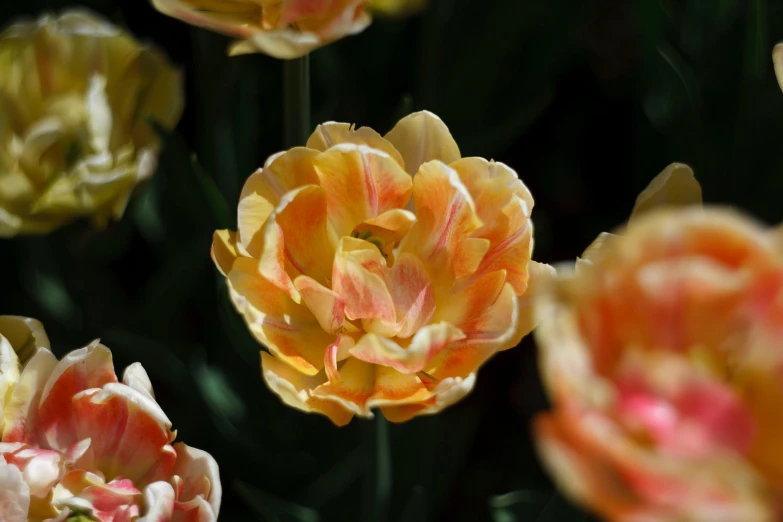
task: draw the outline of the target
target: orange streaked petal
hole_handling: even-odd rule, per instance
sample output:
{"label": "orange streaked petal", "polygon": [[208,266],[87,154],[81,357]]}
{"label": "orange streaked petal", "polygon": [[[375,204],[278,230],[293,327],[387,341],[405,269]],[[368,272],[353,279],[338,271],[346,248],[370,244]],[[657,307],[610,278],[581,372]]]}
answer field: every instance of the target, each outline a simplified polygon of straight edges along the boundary
{"label": "orange streaked petal", "polygon": [[430,275],[438,286],[451,284],[455,277],[455,257],[460,244],[482,225],[476,213],[472,198],[454,170],[439,161],[432,161],[421,166],[414,179],[413,190],[417,221],[401,244],[401,252],[410,252],[418,256],[428,268]]}
{"label": "orange streaked petal", "polygon": [[237,232],[226,230],[219,230],[214,232],[211,250],[211,258],[222,275],[226,276],[230,271],[234,261],[239,255],[237,248]]}
{"label": "orange streaked petal", "polygon": [[421,111],[409,115],[398,122],[395,126],[385,137],[402,155],[406,171],[413,176],[423,164],[434,160],[438,160],[448,164],[459,159],[461,155],[457,145],[444,122],[436,115],[427,111]]}
{"label": "orange streaked petal", "polygon": [[334,249],[328,237],[329,232],[327,220],[326,197],[323,189],[317,186],[311,185],[294,190],[285,195],[269,220],[265,233],[264,246],[259,265],[259,272],[275,285],[289,293],[295,301],[299,302],[299,296],[294,287],[292,279],[301,274],[309,276],[322,284],[327,284],[331,275],[334,253]]}
{"label": "orange streaked petal", "polygon": [[402,338],[407,338],[415,334],[422,327],[427,324],[435,312],[436,305],[434,292],[425,267],[419,259],[408,253],[402,254],[390,271],[391,282],[389,287],[394,304],[397,322],[400,328],[397,337]]}
{"label": "orange streaked petal", "polygon": [[369,398],[367,404],[367,408],[383,407],[389,405],[420,402],[428,400],[431,394],[419,377],[414,374],[404,374],[390,367],[378,366],[376,372],[373,395]]}
{"label": "orange streaked petal", "polygon": [[[396,317],[393,299],[389,291],[386,279],[387,275],[386,262],[378,248],[372,243],[344,236],[340,243],[333,268],[332,289],[345,300],[345,315],[349,320],[361,319],[372,320],[389,325],[396,325]],[[375,327],[382,327],[378,323]]]}
{"label": "orange streaked petal", "polygon": [[366,406],[367,400],[373,395],[376,370],[375,366],[366,363],[354,358],[348,358],[339,370],[340,379],[334,383],[328,382],[319,386],[312,391],[312,396],[335,403],[356,415],[367,417],[372,417],[371,411]]}
{"label": "orange streaked petal", "polygon": [[392,209],[405,207],[411,195],[412,179],[394,159],[385,152],[362,145],[345,143],[335,146],[320,154],[313,161],[321,185],[326,192],[329,219],[339,237],[349,235],[356,225]]}
{"label": "orange streaked petal", "polygon": [[405,166],[402,157],[395,147],[371,128],[365,126],[355,130],[353,125],[347,123],[327,122],[318,126],[307,142],[307,147],[323,152],[336,145],[344,143],[352,143],[358,145],[365,145],[371,148],[383,151],[393,158],[401,166]]}
{"label": "orange streaked petal", "polygon": [[315,317],[306,306],[295,303],[287,294],[258,274],[256,262],[249,258],[238,258],[228,278],[230,294],[235,307],[243,316],[251,332],[263,344],[274,354],[307,375],[316,375],[323,366],[323,351],[334,342],[335,336],[329,334],[323,330]]}
{"label": "orange streaked petal", "polygon": [[407,346],[402,346],[393,340],[371,332],[362,336],[350,352],[355,358],[366,362],[390,367],[404,374],[414,374],[426,368],[433,358],[451,343],[465,339],[465,334],[459,329],[448,323],[443,322],[435,324],[431,324],[419,329]]}
{"label": "orange streaked petal", "polygon": [[294,281],[294,285],[299,292],[305,304],[313,314],[319,323],[323,330],[331,334],[338,334],[343,330],[345,322],[345,300],[340,295],[307,276],[299,276]]}

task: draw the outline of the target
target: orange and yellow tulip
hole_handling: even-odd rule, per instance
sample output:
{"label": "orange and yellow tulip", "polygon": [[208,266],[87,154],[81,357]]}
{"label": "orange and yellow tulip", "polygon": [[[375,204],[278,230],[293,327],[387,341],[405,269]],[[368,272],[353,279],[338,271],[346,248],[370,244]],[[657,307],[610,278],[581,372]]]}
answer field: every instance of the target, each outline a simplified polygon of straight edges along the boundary
{"label": "orange and yellow tulip", "polygon": [[266,384],[289,405],[304,411],[322,413],[341,426],[355,416],[370,417],[377,406],[391,421],[405,421],[417,415],[436,413],[471,391],[478,368],[497,351],[513,347],[533,328],[530,311],[531,279],[551,273],[548,266],[530,262],[533,246],[532,197],[515,172],[504,164],[477,158],[464,158],[444,123],[432,113],[422,112],[405,117],[384,138],[367,127],[356,129],[340,122],[320,125],[304,147],[298,147],[273,156],[245,184],[238,207],[238,231],[219,230],[214,236],[212,258],[228,282],[231,300],[258,341],[270,350],[261,357]]}
{"label": "orange and yellow tulip", "polygon": [[236,42],[230,47],[229,54],[234,55],[260,53],[283,59],[291,59],[303,56],[317,48],[347,36],[363,32],[371,23],[371,9],[383,14],[395,14],[408,12],[420,8],[424,0],[152,0],[153,5],[161,12],[190,24],[202,27],[236,38]]}
{"label": "orange and yellow tulip", "polygon": [[[783,353],[780,349],[783,332],[783,251],[778,232],[728,209],[699,206],[700,192],[688,168],[673,166],[640,196],[633,219],[615,235],[603,235],[572,268],[558,268],[558,276],[547,284],[536,299],[536,315],[541,321],[536,332],[541,373],[554,408],[536,418],[535,433],[542,460],[566,495],[612,521],[662,520],[761,521],[780,519],[780,495],[783,490],[783,454],[778,445],[783,429],[777,415],[783,406]],[[656,202],[675,206],[652,208]]]}

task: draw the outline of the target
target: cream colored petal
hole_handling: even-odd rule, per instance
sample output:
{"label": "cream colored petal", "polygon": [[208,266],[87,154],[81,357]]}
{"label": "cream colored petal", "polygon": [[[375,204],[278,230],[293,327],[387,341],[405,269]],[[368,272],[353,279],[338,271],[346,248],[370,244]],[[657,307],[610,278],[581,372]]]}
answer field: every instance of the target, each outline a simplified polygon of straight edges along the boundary
{"label": "cream colored petal", "polygon": [[38,406],[45,385],[58,363],[57,358],[47,349],[38,349],[25,366],[18,382],[12,391],[11,400],[7,404],[5,411],[5,424],[2,438],[3,442],[27,442],[35,444],[39,442],[38,423]]}
{"label": "cream colored petal", "polygon": [[137,362],[127,367],[123,374],[122,383],[142,394],[154,401],[155,397],[151,382],[147,373],[141,364]]}
{"label": "cream colored petal", "polygon": [[461,155],[458,147],[445,124],[439,117],[429,111],[421,111],[410,115],[402,119],[385,137],[402,155],[406,171],[413,176],[424,163],[435,160],[448,164],[459,159]]}
{"label": "cream colored petal", "polygon": [[187,502],[199,495],[208,503],[209,509],[205,512],[200,513],[199,521],[210,522],[215,522],[220,511],[222,496],[222,488],[218,464],[210,454],[202,450],[197,449],[180,442],[173,445],[178,457],[172,474],[182,478],[183,486],[178,501]]}
{"label": "cream colored petal", "polygon": [[42,324],[38,320],[30,318],[18,316],[0,316],[0,335],[4,337],[10,342],[17,354],[21,363],[24,364],[34,353],[39,348],[50,350],[50,342]]}
{"label": "cream colored petal", "polygon": [[772,55],[774,68],[777,79],[780,86],[783,91],[783,43],[777,43],[773,49]]}
{"label": "cream colored petal", "polygon": [[6,463],[0,455],[0,514],[5,522],[27,522],[30,502],[30,491],[28,486],[24,480],[22,474],[18,468]]}
{"label": "cream colored petal", "polygon": [[694,176],[692,169],[686,165],[675,163],[670,165],[653,179],[647,187],[638,196],[630,218],[632,220],[637,218],[644,213],[654,208],[669,206],[702,205],[702,193],[700,185]]}
{"label": "cream colored petal", "polygon": [[333,122],[326,122],[318,126],[307,142],[307,147],[318,150],[323,152],[336,145],[344,143],[352,143],[358,145],[365,145],[371,148],[383,151],[393,158],[399,164],[404,167],[404,163],[401,155],[391,143],[382,137],[375,131],[368,127],[354,128],[353,124]]}
{"label": "cream colored petal", "polygon": [[311,311],[303,304],[297,304],[284,292],[261,276],[258,272],[257,262],[249,258],[238,258],[228,278],[230,296],[237,311],[242,315],[252,334],[277,357],[308,375],[315,375],[322,369],[325,349],[334,342],[335,336],[324,331]]}

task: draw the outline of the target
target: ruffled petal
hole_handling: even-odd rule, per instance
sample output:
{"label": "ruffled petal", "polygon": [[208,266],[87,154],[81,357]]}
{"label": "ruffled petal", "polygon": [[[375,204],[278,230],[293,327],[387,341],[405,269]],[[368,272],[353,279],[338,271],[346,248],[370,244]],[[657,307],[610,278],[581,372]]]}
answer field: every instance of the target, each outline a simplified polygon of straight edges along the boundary
{"label": "ruffled petal", "polygon": [[153,482],[168,476],[174,464],[175,455],[167,448],[174,435],[170,429],[171,423],[159,406],[150,397],[122,384],[108,383],[101,389],[86,390],[74,396],[68,412],[61,415],[70,417],[70,425],[74,427],[73,440],[91,439],[90,447],[75,464],[79,469],[100,470],[107,479],[121,477],[130,479],[135,483]]}
{"label": "ruffled petal", "polygon": [[7,464],[0,455],[0,514],[5,522],[27,522],[30,502],[30,491],[28,486],[24,480],[21,471],[15,466]]}
{"label": "ruffled petal", "polygon": [[461,330],[448,323],[443,322],[435,324],[431,324],[419,329],[407,345],[402,346],[396,341],[380,335],[369,333],[362,336],[350,352],[355,358],[366,362],[390,367],[404,374],[414,374],[422,370],[429,365],[430,361],[447,346],[451,343],[465,339],[466,335]]}
{"label": "ruffled petal", "polygon": [[429,111],[421,111],[410,115],[399,121],[396,125],[385,137],[399,151],[403,158],[406,171],[413,176],[420,168],[425,163],[435,160],[448,164],[459,159],[461,155],[458,147],[445,124],[439,117]]}
{"label": "ruffled petal", "polygon": [[411,197],[412,179],[388,153],[365,146],[348,143],[344,143],[335,146],[317,156],[313,162],[321,185],[326,192],[328,215],[338,237],[349,236],[356,226],[389,210],[403,208]]}
{"label": "ruffled petal", "polygon": [[347,123],[327,122],[317,126],[315,131],[309,138],[306,146],[311,149],[319,150],[323,152],[336,145],[344,143],[349,143],[366,146],[384,152],[393,158],[400,166],[404,167],[404,163],[401,155],[393,145],[368,126],[355,129],[353,125]]}
{"label": "ruffled petal", "polygon": [[177,503],[186,503],[199,497],[203,498],[207,503],[204,510],[200,505],[198,520],[215,521],[220,510],[222,494],[222,489],[218,465],[211,455],[201,450],[187,446],[183,443],[178,443],[174,445],[177,456],[176,464],[172,473],[181,479],[181,486],[178,491]]}
{"label": "ruffled petal", "polygon": [[39,348],[50,350],[51,346],[48,337],[43,326],[38,320],[30,318],[17,316],[0,316],[0,336],[5,337],[10,343],[16,353],[20,363],[25,364]]}
{"label": "ruffled petal", "polygon": [[263,344],[277,357],[282,359],[307,375],[316,375],[323,366],[323,356],[325,348],[334,342],[335,336],[324,331],[316,318],[306,306],[295,303],[288,295],[258,274],[257,262],[249,258],[238,258],[228,278],[231,298],[236,308],[243,316],[251,332]]}
{"label": "ruffled petal", "polygon": [[436,303],[434,290],[425,267],[418,258],[410,254],[402,254],[390,271],[390,290],[396,313],[396,319],[400,330],[397,334],[397,337],[404,339],[416,334],[421,328],[429,322],[435,312]]}
{"label": "ruffled petal", "polygon": [[655,177],[645,189],[638,196],[633,210],[630,219],[634,219],[646,212],[654,208],[696,205],[702,205],[702,193],[701,186],[695,178],[692,170],[688,165],[673,163]]}
{"label": "ruffled petal", "polygon": [[338,335],[345,327],[345,301],[342,296],[311,278],[306,276],[300,276],[295,279],[294,284],[302,299],[305,304],[313,314],[323,330],[331,334]]}
{"label": "ruffled petal", "polygon": [[71,402],[74,396],[83,391],[102,387],[107,384],[117,382],[110,350],[96,342],[89,346],[69,353],[57,364],[47,382],[41,395],[38,416],[41,430],[49,447],[62,451],[86,437],[79,438],[76,433],[77,428],[74,424],[71,415]]}
{"label": "ruffled petal", "polygon": [[329,229],[327,217],[326,194],[321,187],[310,185],[295,190],[286,194],[270,218],[265,233],[264,248],[260,259],[259,270],[262,276],[291,295],[294,300],[298,301],[299,297],[292,280],[299,275],[309,276],[321,284],[327,284],[331,277],[334,254],[334,248],[329,238]]}
{"label": "ruffled petal", "polygon": [[[417,220],[401,244],[400,248],[401,252],[409,252],[417,256],[428,269],[431,278],[436,286],[450,286],[458,274],[463,272],[458,261],[467,258],[459,251],[466,248],[465,242],[482,224],[476,213],[472,198],[456,172],[445,164],[438,161],[432,161],[421,166],[414,179],[413,190]],[[486,248],[471,241],[468,248]]]}
{"label": "ruffled petal", "polygon": [[24,368],[18,382],[12,392],[11,397],[5,408],[5,424],[2,438],[3,442],[24,442],[32,444],[43,442],[39,429],[39,413],[38,408],[44,388],[58,363],[56,358],[48,349],[39,349],[32,357]]}
{"label": "ruffled petal", "polygon": [[151,484],[144,489],[144,503],[147,511],[141,514],[143,515],[138,522],[166,522],[171,520],[174,507],[175,497],[175,493],[172,485],[167,482],[159,481]]}

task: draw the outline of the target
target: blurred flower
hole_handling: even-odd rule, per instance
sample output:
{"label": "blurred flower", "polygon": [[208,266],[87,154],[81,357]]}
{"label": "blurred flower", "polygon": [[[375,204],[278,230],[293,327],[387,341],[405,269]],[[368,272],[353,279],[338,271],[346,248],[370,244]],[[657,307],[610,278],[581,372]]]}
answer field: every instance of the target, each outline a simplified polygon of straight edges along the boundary
{"label": "blurred flower", "polygon": [[420,112],[402,119],[384,139],[372,129],[331,122],[319,126],[306,145],[273,156],[245,184],[238,207],[239,231],[216,231],[211,254],[220,271],[228,278],[231,299],[257,340],[271,351],[262,355],[263,374],[269,387],[292,407],[324,414],[340,426],[355,416],[372,417],[371,408],[379,407],[391,421],[405,421],[417,415],[435,413],[463,397],[472,389],[478,367],[496,352],[512,347],[533,328],[529,312],[531,277],[550,274],[550,267],[530,262],[533,245],[531,220],[532,197],[515,172],[504,164],[477,158],[463,158],[444,123],[432,113]]}
{"label": "blurred flower", "polygon": [[772,57],[773,59],[774,70],[779,84],[781,89],[783,90],[783,42],[777,44],[773,49]]}
{"label": "blurred flower", "polygon": [[36,21],[19,21],[0,34],[0,236],[11,236],[21,233],[44,233],[78,217],[89,216],[97,226],[104,226],[110,217],[121,218],[134,187],[153,173],[160,143],[149,121],[155,121],[170,129],[177,123],[183,108],[183,96],[180,76],[158,51],[141,44],[116,27],[85,11],[69,11],[56,18],[47,15]]}
{"label": "blurred flower", "polygon": [[79,520],[110,522],[137,520],[162,521],[192,520],[216,521],[221,501],[221,487],[217,465],[209,454],[180,443],[170,444],[175,437],[170,422],[155,400],[147,374],[138,363],[126,368],[122,383],[117,382],[110,351],[96,341],[58,361],[48,349],[45,334],[37,321],[0,316],[0,359],[3,369],[14,366],[8,362],[8,345],[13,346],[26,363],[14,371],[1,373],[0,386],[6,384],[4,400],[4,425],[0,442],[0,518],[6,522],[43,521],[63,521],[82,516]]}
{"label": "blurred flower", "polygon": [[388,15],[406,13],[420,8],[426,0],[152,0],[153,5],[161,12],[193,25],[207,28],[238,39],[230,48],[229,55],[260,53],[283,59],[291,59],[303,56],[317,48],[347,36],[360,33],[370,25],[372,19],[367,8],[376,8],[377,12]]}
{"label": "blurred flower", "polygon": [[781,338],[783,331],[783,260],[779,234],[729,210],[691,205],[678,208],[641,208],[655,194],[680,194],[682,203],[699,203],[682,195],[685,186],[695,198],[693,175],[680,169],[680,173],[655,180],[639,200],[634,217],[619,234],[602,236],[572,269],[558,269],[558,277],[548,283],[536,299],[536,315],[541,321],[536,332],[542,376],[554,409],[536,418],[535,431],[541,457],[563,492],[610,520],[684,520],[739,521],[779,519],[783,454],[778,450],[783,428],[778,419],[783,403]]}

